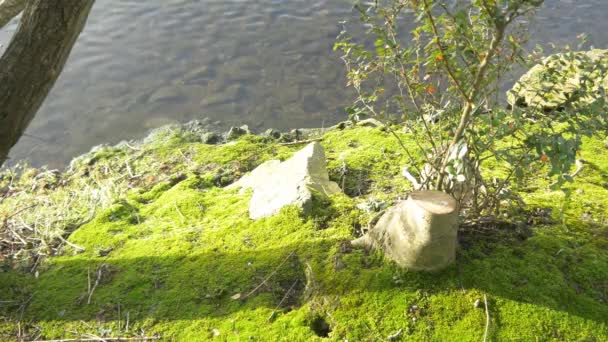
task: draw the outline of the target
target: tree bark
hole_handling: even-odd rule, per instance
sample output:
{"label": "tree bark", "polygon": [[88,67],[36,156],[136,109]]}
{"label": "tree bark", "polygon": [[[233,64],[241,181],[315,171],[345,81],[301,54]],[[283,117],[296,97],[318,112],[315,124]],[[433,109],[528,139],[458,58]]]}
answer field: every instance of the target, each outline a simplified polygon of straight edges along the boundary
{"label": "tree bark", "polygon": [[62,70],[74,44],[85,24],[95,0],[27,0],[25,8],[18,29],[0,60],[0,167],[7,158],[9,152],[21,136],[33,118],[53,86]]}
{"label": "tree bark", "polygon": [[0,0],[0,29],[2,29],[8,22],[19,14],[24,8],[27,0]]}

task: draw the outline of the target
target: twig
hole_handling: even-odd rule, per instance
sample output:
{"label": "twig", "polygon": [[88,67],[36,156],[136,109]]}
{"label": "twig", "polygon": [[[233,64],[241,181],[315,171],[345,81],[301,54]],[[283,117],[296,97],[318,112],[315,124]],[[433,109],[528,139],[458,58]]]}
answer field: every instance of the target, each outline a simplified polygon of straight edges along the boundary
{"label": "twig", "polygon": [[[90,304],[92,296],[97,286],[98,286],[102,276],[103,270],[105,266],[105,264],[102,264],[98,269],[97,274],[97,278],[92,288],[90,288],[89,295],[87,300],[87,304]],[[90,286],[90,276],[89,278],[89,288]]]}
{"label": "twig", "polygon": [[90,215],[87,219],[82,222],[79,223],[71,229],[72,232],[78,229],[82,226],[92,221],[96,213],[97,208],[100,201],[98,198],[94,205],[93,209]]}
{"label": "twig", "polygon": [[292,251],[287,256],[267,277],[258,285],[252,290],[240,299],[244,300],[256,292],[260,288],[273,276],[274,276],[283,265],[283,264],[296,252]]}
{"label": "twig", "polygon": [[174,206],[181,219],[182,224],[186,223],[185,222],[185,218],[181,211],[180,210],[177,204],[177,201],[176,203],[175,201]]}
{"label": "twig", "polygon": [[84,248],[72,243],[65,239],[60,235],[57,237],[63,242],[76,249],[81,251],[85,251],[85,248]]}
{"label": "twig", "polygon": [[130,166],[129,161],[128,159],[125,159],[125,165],[128,173],[131,178],[131,179],[140,177],[142,175],[134,175]]}
{"label": "twig", "polygon": [[125,142],[125,146],[126,146],[131,149],[137,151],[141,151],[141,148],[138,148],[133,146],[127,142]]}
{"label": "twig", "polygon": [[35,203],[35,204],[27,206],[23,208],[22,208],[8,216],[4,219],[5,225],[10,218],[14,217],[24,211],[34,207],[38,206],[38,203]]}
{"label": "twig", "polygon": [[390,340],[395,340],[401,336],[403,332],[403,330],[402,328],[397,331],[397,332],[393,334],[388,336],[387,339]]}
{"label": "twig", "polygon": [[[573,178],[576,176],[583,170],[584,166],[585,160],[580,159],[576,159],[575,164],[577,167],[577,168],[573,173],[569,175],[572,179]],[[554,182],[549,186],[550,188],[558,184],[558,181]]]}
{"label": "twig", "polygon": [[322,138],[314,138],[316,139],[301,140],[292,142],[280,143],[280,145],[285,146],[297,145],[301,144],[305,144],[317,141],[321,141],[324,139]]}
{"label": "twig", "polygon": [[484,337],[484,342],[487,342],[487,340],[489,329],[490,321],[490,317],[488,309],[488,303],[486,294],[484,294],[484,300],[486,316],[486,321]]}
{"label": "twig", "polygon": [[283,303],[288,297],[293,289],[294,289],[295,285],[298,283],[299,279],[296,279],[296,280],[288,290],[282,299],[274,309],[270,316],[268,317],[267,321],[270,321],[274,316],[276,312],[276,311]]}
{"label": "twig", "polygon": [[408,180],[412,183],[415,190],[419,190],[421,189],[421,185],[420,184],[417,180],[409,171],[405,166],[402,170],[402,175]]}

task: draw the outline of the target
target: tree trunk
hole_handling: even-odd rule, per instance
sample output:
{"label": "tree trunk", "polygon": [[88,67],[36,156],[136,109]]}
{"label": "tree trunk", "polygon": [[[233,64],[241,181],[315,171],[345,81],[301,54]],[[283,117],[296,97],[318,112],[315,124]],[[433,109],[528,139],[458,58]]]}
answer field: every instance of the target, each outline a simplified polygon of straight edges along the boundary
{"label": "tree trunk", "polygon": [[33,118],[54,84],[62,70],[76,40],[84,26],[94,0],[28,0],[19,27],[4,54],[0,59],[0,166],[6,160],[9,152],[21,136]]}
{"label": "tree trunk", "polygon": [[458,215],[457,204],[453,197],[445,193],[437,191],[417,191],[410,194],[407,200],[401,202],[387,211],[367,234],[351,243],[356,247],[377,248],[382,250],[386,257],[396,262],[399,266],[413,270],[435,271],[445,267],[454,261],[457,243]]}
{"label": "tree trunk", "polygon": [[24,8],[27,1],[25,0],[0,0],[0,29],[2,29],[8,22],[19,14]]}

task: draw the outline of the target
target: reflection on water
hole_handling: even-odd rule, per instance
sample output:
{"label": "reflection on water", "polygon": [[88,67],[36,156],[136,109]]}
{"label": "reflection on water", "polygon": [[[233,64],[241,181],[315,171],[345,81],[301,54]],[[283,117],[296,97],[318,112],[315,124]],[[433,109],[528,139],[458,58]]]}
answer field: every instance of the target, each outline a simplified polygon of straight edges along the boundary
{"label": "reflection on water", "polygon": [[[340,29],[339,21],[353,18],[349,0],[150,0],[146,1],[128,0],[117,1],[97,0],[86,27],[75,47],[61,77],[27,132],[12,152],[12,159],[28,158],[36,165],[49,164],[54,167],[62,166],[73,156],[88,151],[93,145],[141,136],[149,129],[168,123],[206,117],[231,124],[245,123],[258,130],[270,127],[282,129],[328,125],[344,118],[343,107],[351,101],[353,94],[344,89],[343,66],[331,47]],[[577,33],[590,32],[592,44],[600,48],[608,47],[608,36],[601,34],[608,30],[608,0],[545,0],[546,4],[534,26],[534,40],[538,42],[574,43]],[[14,24],[0,32],[0,44],[7,44]]]}

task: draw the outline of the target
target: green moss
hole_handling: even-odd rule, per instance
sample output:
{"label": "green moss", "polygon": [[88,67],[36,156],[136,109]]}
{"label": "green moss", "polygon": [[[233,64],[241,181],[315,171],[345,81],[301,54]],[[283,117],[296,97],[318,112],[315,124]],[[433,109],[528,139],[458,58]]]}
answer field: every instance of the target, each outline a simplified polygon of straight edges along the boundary
{"label": "green moss", "polygon": [[[376,128],[358,128],[332,131],[323,136],[331,178],[347,189],[346,193],[316,199],[308,215],[291,206],[274,216],[254,221],[248,219],[248,194],[220,188],[268,159],[286,159],[301,146],[283,146],[249,135],[227,145],[204,145],[174,133],[137,150],[125,150],[75,169],[71,180],[55,190],[78,195],[83,183],[101,192],[109,181],[131,190],[118,191],[101,202],[94,218],[71,234],[68,241],[85,249],[82,253],[68,246],[41,262],[36,272],[21,272],[4,263],[0,277],[0,340],[14,340],[20,323],[21,331],[41,339],[72,338],[89,333],[98,336],[159,336],[166,340],[249,340],[315,341],[324,339],[358,341],[383,340],[401,330],[400,340],[482,341],[487,317],[482,299],[487,295],[490,320],[489,336],[492,340],[595,341],[608,340],[608,230],[606,226],[607,189],[603,186],[608,169],[608,156],[600,140],[586,139],[582,156],[590,163],[569,187],[571,191],[567,203],[563,192],[552,192],[541,186],[523,196],[530,206],[553,208],[551,218],[557,223],[534,226],[531,239],[475,240],[460,249],[456,264],[439,273],[409,272],[398,268],[376,252],[352,251],[343,243],[366,225],[370,215],[356,208],[357,204],[371,198],[392,202],[411,187],[399,174],[408,163],[393,136]],[[1,211],[9,213],[25,203],[10,199],[0,204]],[[407,145],[411,143],[406,134],[398,133]],[[126,162],[135,177],[127,175]],[[82,210],[85,219],[91,210]]]}

